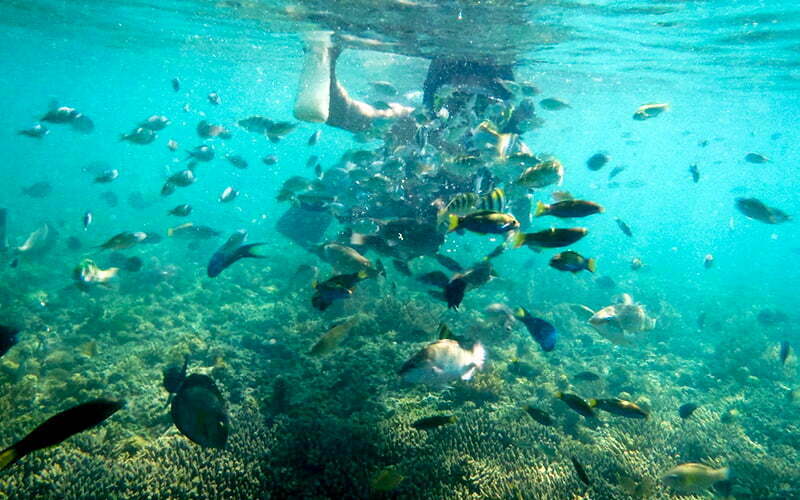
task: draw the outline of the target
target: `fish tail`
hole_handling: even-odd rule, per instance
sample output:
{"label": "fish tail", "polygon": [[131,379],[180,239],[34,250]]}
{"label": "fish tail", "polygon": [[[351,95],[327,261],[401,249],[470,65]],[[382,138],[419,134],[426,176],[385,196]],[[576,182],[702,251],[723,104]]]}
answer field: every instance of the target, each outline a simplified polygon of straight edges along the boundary
{"label": "fish tail", "polygon": [[167,232],[168,237],[172,237],[174,235],[175,231],[175,229],[173,228],[169,228],[168,227]]}
{"label": "fish tail", "polygon": [[598,400],[594,398],[587,400],[587,403],[590,408],[594,408],[597,406],[598,402]]}
{"label": "fish tail", "polygon": [[13,446],[4,450],[0,455],[0,470],[5,469],[20,459],[21,457],[15,448]]}
{"label": "fish tail", "polygon": [[727,467],[727,466],[722,468],[717,471],[718,475],[718,481],[725,481],[730,479],[731,477],[731,472],[730,467]]}
{"label": "fish tail", "polygon": [[538,201],[537,204],[534,214],[534,217],[538,217],[544,215],[547,210],[548,207],[542,201]]}
{"label": "fish tail", "polygon": [[243,258],[266,258],[266,255],[260,254],[254,251],[255,248],[262,246],[267,244],[265,243],[254,243],[245,245],[240,248],[241,254]]}
{"label": "fish tail", "polygon": [[523,318],[527,315],[527,311],[524,308],[520,307],[514,312],[514,316],[517,318]]}
{"label": "fish tail", "polygon": [[521,232],[518,232],[513,238],[513,248],[518,248],[524,245],[526,241],[526,237],[525,233]]}
{"label": "fish tail", "polygon": [[594,273],[596,270],[596,259],[594,258],[589,258],[587,261],[586,265],[586,269],[591,272]]}
{"label": "fish tail", "polygon": [[457,229],[459,224],[459,217],[453,214],[450,214],[449,216],[448,233]]}

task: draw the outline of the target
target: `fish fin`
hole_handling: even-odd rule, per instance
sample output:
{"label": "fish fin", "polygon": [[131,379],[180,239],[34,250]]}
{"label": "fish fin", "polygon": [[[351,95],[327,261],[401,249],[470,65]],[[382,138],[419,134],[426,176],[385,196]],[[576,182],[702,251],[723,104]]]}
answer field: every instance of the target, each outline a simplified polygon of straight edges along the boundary
{"label": "fish fin", "polygon": [[598,402],[599,401],[595,398],[592,398],[588,400],[587,403],[590,408],[594,408],[597,406]]}
{"label": "fish fin", "polygon": [[439,340],[446,339],[452,339],[453,337],[452,331],[449,328],[445,323],[441,323],[439,326],[437,336]]}
{"label": "fish fin", "polygon": [[589,258],[587,261],[586,265],[586,269],[591,272],[594,273],[596,270],[596,259],[594,258]]}
{"label": "fish fin", "polygon": [[534,217],[539,217],[543,215],[547,210],[548,207],[542,201],[538,201],[537,204],[536,208],[534,212]]}
{"label": "fish fin", "polygon": [[731,479],[731,472],[730,467],[727,466],[722,468],[717,471],[719,476],[718,482],[719,481],[726,481],[730,479]]}
{"label": "fish fin", "polygon": [[461,375],[460,379],[463,380],[469,380],[473,377],[476,370],[476,365],[473,363],[471,363],[465,367],[465,372]]}
{"label": "fish fin", "polygon": [[169,228],[168,227],[167,232],[168,237],[172,237],[174,235],[175,231],[175,229],[173,228]]}
{"label": "fish fin", "polygon": [[0,455],[0,470],[5,469],[14,463],[21,458],[18,454],[17,450],[13,446],[4,450]]}
{"label": "fish fin", "polygon": [[473,359],[473,364],[476,369],[482,369],[484,363],[486,358],[486,351],[484,347],[480,342],[476,342],[473,347],[472,351]]}
{"label": "fish fin", "polygon": [[268,256],[254,252],[254,248],[266,245],[266,243],[254,243],[248,244],[240,247],[237,253],[241,253],[240,254],[242,258],[265,258]]}
{"label": "fish fin", "polygon": [[457,229],[459,224],[459,217],[453,214],[449,214],[448,232],[451,232]]}
{"label": "fish fin", "polygon": [[517,318],[524,318],[526,315],[527,317],[527,312],[524,308],[520,307],[514,312],[514,316]]}
{"label": "fish fin", "polygon": [[513,238],[513,248],[518,248],[524,245],[525,243],[525,233],[521,232],[518,232]]}

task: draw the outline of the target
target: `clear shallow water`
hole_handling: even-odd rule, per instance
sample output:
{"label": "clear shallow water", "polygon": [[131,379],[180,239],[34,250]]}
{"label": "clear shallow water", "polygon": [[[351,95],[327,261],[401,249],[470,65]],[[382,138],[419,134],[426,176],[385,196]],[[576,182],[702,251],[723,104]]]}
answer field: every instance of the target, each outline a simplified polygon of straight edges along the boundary
{"label": "clear shallow water", "polygon": [[[553,477],[560,489],[525,490],[531,498],[584,491],[562,457],[579,452],[595,478],[592,497],[619,496],[613,441],[650,436],[625,474],[653,479],[679,461],[702,460],[743,470],[741,498],[791,498],[800,480],[791,467],[798,448],[792,415],[798,411],[784,393],[797,385],[795,358],[782,367],[776,357],[778,341],[799,342],[794,331],[798,240],[793,222],[775,227],[746,219],[732,206],[735,196],[755,196],[792,214],[796,213],[798,10],[789,2],[770,2],[600,2],[374,5],[369,11],[356,4],[170,2],[6,2],[0,7],[3,111],[0,116],[4,157],[1,199],[9,211],[9,238],[16,246],[45,220],[59,229],[61,242],[47,257],[3,269],[2,311],[6,318],[25,327],[3,373],[4,443],[11,443],[47,416],[87,397],[112,396],[129,400],[129,409],[108,425],[107,439],[76,438],[3,475],[10,498],[24,485],[44,496],[78,496],[52,468],[76,463],[94,473],[100,495],[118,468],[167,456],[186,479],[192,461],[249,463],[263,496],[367,495],[369,478],[383,466],[398,464],[406,478],[400,496],[469,491],[486,497],[529,487],[534,477]],[[326,274],[331,269],[274,232],[274,223],[286,207],[274,200],[283,179],[307,174],[306,157],[316,153],[327,168],[355,144],[348,133],[325,127],[318,146],[308,148],[306,138],[320,127],[304,124],[277,145],[235,127],[235,121],[255,114],[289,120],[303,54],[297,33],[321,27],[345,29],[352,47],[371,46],[375,51],[347,50],[340,61],[340,77],[356,96],[369,97],[369,80],[391,80],[404,92],[421,89],[427,61],[406,55],[490,52],[517,60],[517,78],[535,82],[546,95],[568,99],[573,109],[540,113],[545,126],[523,136],[534,151],[555,154],[567,168],[563,189],[603,204],[609,212],[586,223],[592,234],[574,249],[599,258],[599,273],[617,281],[616,290],[600,290],[589,275],[567,276],[546,266],[550,253],[508,252],[494,264],[500,277],[454,313],[428,297],[421,286],[394,273],[336,311],[321,314],[309,306],[310,291],[284,288],[299,263],[316,263]],[[273,462],[193,450],[172,430],[162,405],[161,368],[190,350],[199,370],[212,368],[221,356],[228,367],[216,373],[231,401],[235,443],[264,431],[252,429],[269,417],[271,434],[260,445]],[[393,373],[433,332],[441,319],[489,344],[491,364],[482,383],[498,399],[478,404],[460,392],[431,401],[427,391],[400,385]],[[163,214],[183,201],[196,206],[191,220],[217,228],[223,235],[194,249],[175,240],[125,253],[144,257],[146,271],[167,271],[166,284],[144,274],[123,276],[117,291],[84,295],[70,288],[72,267],[95,246],[124,229],[161,233],[180,222]],[[619,348],[601,340],[566,304],[580,303],[599,309],[619,292],[629,292],[660,320],[633,348]],[[642,427],[608,417],[599,431],[586,427],[548,395],[555,388],[608,397],[623,391],[651,400],[654,417]],[[333,468],[322,444],[302,465],[286,452],[311,425],[326,433],[360,436],[371,448],[360,474],[332,487]],[[219,158],[199,171],[199,182],[165,199],[157,194],[167,174],[179,170],[183,156],[164,147],[170,137],[186,149],[202,143],[194,128],[201,117],[232,128],[233,138],[214,142]],[[548,357],[533,347],[523,328],[504,336],[480,312],[490,302],[521,304],[556,323],[563,335],[558,350]],[[204,277],[208,257],[230,232],[247,228],[250,241],[268,241],[269,260],[238,263],[214,281]],[[41,142],[15,134],[41,117],[52,98],[92,116],[97,130],[86,136],[55,125]],[[313,362],[301,355],[335,319],[360,311],[376,315],[329,357]],[[434,477],[415,474],[425,463],[405,463],[399,450],[436,460],[461,452],[507,489],[461,478],[468,472],[441,471]],[[486,451],[512,431],[527,460],[548,464],[546,470],[506,473],[510,466]],[[425,438],[406,438],[408,421],[439,411],[457,413],[464,426]],[[535,428],[515,428],[519,407],[532,399],[567,423],[543,438]],[[151,114],[165,114],[173,122],[152,145],[118,143],[117,136]],[[497,244],[471,234],[448,236],[445,248],[464,263],[478,259]],[[263,407],[277,375],[290,379],[295,414],[277,420]],[[582,370],[627,374],[629,381],[588,388],[563,379]],[[684,433],[673,409],[690,398],[709,404],[701,420]],[[84,167],[98,160],[120,170],[120,178],[108,186],[93,185]],[[58,364],[42,360],[94,339],[101,354]],[[641,103],[667,101],[673,109],[656,119],[636,123],[630,116]],[[541,376],[523,381],[509,374],[508,362],[519,355],[542,370]],[[44,179],[53,185],[53,194],[40,200],[21,195],[21,188]],[[759,324],[755,315],[764,308],[786,311],[790,321],[774,326]],[[602,172],[589,172],[584,161],[601,149],[614,159]],[[288,347],[300,362],[274,360],[269,341]],[[475,425],[487,433],[485,450],[463,441]],[[238,171],[220,157],[228,152],[244,155],[251,167]],[[235,203],[220,205],[216,197],[229,184],[242,191]],[[607,187],[607,170],[625,164],[618,189]],[[747,152],[765,153],[773,162],[756,166],[742,160]],[[629,222],[636,236],[627,239],[616,227],[613,216]],[[745,415],[730,426],[719,420],[732,407]],[[77,372],[85,373],[90,383],[55,384]],[[137,210],[126,199],[139,191],[149,206]],[[94,213],[95,223],[84,233],[80,219],[87,209]],[[213,467],[201,475],[206,485],[221,485]],[[70,252],[63,241],[77,235],[84,249]],[[410,15],[414,30],[386,26]],[[705,271],[701,262],[706,253],[714,254],[717,266]],[[258,160],[269,153],[279,157],[278,165],[266,167]],[[702,181],[692,184],[688,165],[698,164]],[[115,208],[100,198],[108,190],[120,197]],[[205,95],[219,91],[223,104],[211,107]],[[629,270],[633,256],[646,262],[641,272]],[[193,496],[179,481],[171,494]],[[698,332],[697,316],[705,311],[708,325]],[[341,400],[348,390],[368,403]],[[172,77],[181,78],[181,92],[169,88]],[[78,460],[82,453],[96,454],[98,462]],[[527,444],[528,440],[548,442],[542,449]],[[356,424],[382,430],[370,435]],[[670,495],[659,486],[652,495]]]}

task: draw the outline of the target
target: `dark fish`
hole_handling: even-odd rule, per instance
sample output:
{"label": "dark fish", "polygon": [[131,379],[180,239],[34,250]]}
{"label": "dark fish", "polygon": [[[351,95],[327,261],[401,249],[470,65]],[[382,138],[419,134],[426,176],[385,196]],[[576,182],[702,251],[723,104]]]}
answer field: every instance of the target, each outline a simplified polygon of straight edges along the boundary
{"label": "dark fish", "polygon": [[54,415],[41,424],[25,437],[0,453],[0,470],[5,469],[23,457],[31,453],[60,443],[70,437],[93,427],[101,423],[123,407],[125,403],[103,399],[96,399],[78,405]]}
{"label": "dark fish", "polygon": [[596,259],[592,258],[586,258],[576,252],[570,251],[564,251],[552,257],[549,263],[550,266],[558,270],[577,273],[583,270],[586,270],[593,273],[596,271]]}
{"label": "dark fish", "polygon": [[192,206],[188,204],[181,204],[168,211],[168,214],[173,216],[184,217],[190,215],[192,211]]}
{"label": "dark fish", "polygon": [[50,132],[46,127],[38,123],[27,129],[19,130],[18,134],[33,138],[41,139]]}
{"label": "dark fish", "polygon": [[761,154],[757,153],[749,153],[745,155],[745,160],[750,163],[761,164],[769,162],[770,160],[769,158]]}
{"label": "dark fish", "polygon": [[162,373],[163,376],[162,381],[164,387],[170,394],[167,401],[168,405],[171,401],[173,393],[177,393],[185,379],[188,365],[189,357],[186,356],[182,367],[178,365],[170,365],[165,368]]}
{"label": "dark fish", "polygon": [[316,290],[312,297],[312,306],[322,311],[328,308],[334,301],[351,297],[357,283],[369,277],[367,270],[363,270],[356,273],[338,275],[319,283],[313,283],[312,287]]}
{"label": "dark fish", "polygon": [[547,426],[552,426],[554,422],[551,416],[543,410],[527,405],[524,409],[527,414],[537,422],[542,425]]}
{"label": "dark fish", "polygon": [[422,282],[428,284],[443,288],[446,287],[450,280],[448,276],[444,273],[440,271],[431,271],[433,272],[426,273],[422,275],[417,276],[417,280]]}
{"label": "dark fish", "polygon": [[19,262],[19,257],[15,257],[9,264],[10,268],[15,268],[18,266]]}
{"label": "dark fish", "polygon": [[589,405],[613,414],[629,418],[642,419],[646,419],[650,416],[647,412],[633,402],[617,398],[610,398],[608,399],[594,399],[589,401]]}
{"label": "dark fish", "polygon": [[699,405],[695,403],[687,403],[680,406],[678,410],[679,415],[682,419],[686,419],[690,417],[697,408],[699,408]]}
{"label": "dark fish", "polygon": [[540,345],[543,351],[548,352],[553,350],[556,344],[558,335],[554,326],[545,320],[531,316],[525,308],[519,307],[515,313],[515,317],[519,319],[526,327],[531,335]]}
{"label": "dark fish", "polygon": [[463,216],[458,216],[454,214],[449,214],[449,220],[448,231],[454,231],[464,229],[480,234],[502,234],[518,228],[520,224],[512,215],[498,212],[486,211],[479,211]]}
{"label": "dark fish", "polygon": [[146,145],[152,143],[156,139],[157,135],[153,130],[143,127],[138,127],[126,134],[120,134],[120,141],[125,141],[140,145]]}
{"label": "dark fish", "polygon": [[140,271],[143,265],[143,260],[139,257],[135,256],[127,259],[126,260],[122,267],[125,271],[132,272],[136,272]]}
{"label": "dark fish", "polygon": [[0,358],[4,355],[18,342],[17,335],[19,332],[19,330],[13,327],[9,326],[0,325]]}
{"label": "dark fish", "polygon": [[192,158],[198,161],[202,162],[206,162],[210,161],[214,158],[215,154],[213,149],[209,146],[205,145],[201,145],[194,148],[193,150],[187,151],[187,158]]}
{"label": "dark fish", "polygon": [[788,316],[784,313],[782,311],[769,309],[764,309],[758,313],[756,318],[758,322],[765,326],[774,326],[780,323],[788,322]]}
{"label": "dark fish", "polygon": [[691,173],[692,177],[694,183],[698,183],[700,179],[700,172],[698,167],[695,163],[689,167],[689,172]]}
{"label": "dark fish", "polygon": [[74,236],[71,236],[66,240],[67,248],[72,251],[77,251],[81,249],[82,247],[82,242],[78,238]]}
{"label": "dark fish", "polygon": [[703,262],[705,270],[706,269],[710,269],[714,264],[714,256],[711,254],[707,254],[704,258],[704,262]]}
{"label": "dark fish", "polygon": [[106,202],[107,205],[112,208],[117,207],[119,203],[119,198],[114,192],[110,191],[106,191],[100,194],[101,199]]}
{"label": "dark fish", "polygon": [[109,183],[113,181],[119,177],[119,169],[112,169],[103,172],[94,178],[94,183]]}
{"label": "dark fish", "polygon": [[204,447],[224,448],[228,435],[228,418],[223,397],[213,380],[206,375],[193,374],[184,380],[171,402],[171,414],[173,421],[180,432],[192,441]]}
{"label": "dark fish", "polygon": [[28,186],[21,189],[23,194],[32,198],[42,198],[46,197],[51,194],[52,190],[52,185],[47,181],[40,181]]}
{"label": "dark fish", "polygon": [[308,142],[308,146],[315,146],[318,142],[320,138],[321,134],[321,130],[317,130],[309,137]]}
{"label": "dark fish", "polygon": [[267,244],[265,243],[256,243],[243,245],[247,234],[245,230],[239,230],[229,237],[226,243],[219,248],[212,256],[207,267],[207,275],[212,278],[217,276],[225,269],[237,261],[243,258],[265,258],[265,256],[254,253],[254,248]]}
{"label": "dark fish", "polygon": [[614,220],[622,232],[626,235],[630,237],[634,236],[633,235],[631,229],[625,222],[618,218],[614,218]]}
{"label": "dark fish", "polygon": [[180,80],[176,77],[171,80],[171,84],[172,88],[175,92],[178,92],[180,89]]}
{"label": "dark fish", "polygon": [[624,166],[615,166],[609,173],[608,180],[612,179],[624,171],[627,168]]}
{"label": "dark fish", "polygon": [[600,376],[593,372],[588,371],[584,371],[575,375],[573,379],[580,381],[596,381],[600,380]]}
{"label": "dark fish", "polygon": [[503,253],[506,249],[507,248],[505,243],[501,243],[491,252],[484,257],[485,260],[489,260],[494,258],[497,257]]}
{"label": "dark fish", "polygon": [[229,164],[230,163],[237,168],[242,169],[246,169],[248,166],[248,162],[242,156],[233,154],[229,154],[224,157],[228,160]]}
{"label": "dark fish", "polygon": [[544,109],[552,111],[561,110],[571,108],[571,105],[567,102],[559,98],[552,97],[544,99],[539,102],[540,106]]}
{"label": "dark fish", "polygon": [[270,166],[277,164],[278,160],[279,159],[275,156],[273,155],[269,155],[262,158],[262,161],[265,165]]}
{"label": "dark fish", "polygon": [[393,258],[392,262],[393,266],[400,272],[406,276],[412,276],[411,270],[409,268],[407,262]]}
{"label": "dark fish", "polygon": [[216,92],[210,92],[207,96],[208,102],[214,105],[218,105],[221,103],[221,99],[218,93]]}
{"label": "dark fish", "polygon": [[593,171],[599,170],[609,162],[611,158],[607,154],[603,153],[596,153],[588,159],[586,163],[588,168]]}
{"label": "dark fish", "polygon": [[427,417],[417,420],[410,425],[417,430],[430,430],[449,424],[456,422],[456,417],[451,415],[434,415],[436,416]]}
{"label": "dark fish", "polygon": [[591,484],[590,480],[584,468],[580,463],[575,457],[571,457],[571,461],[579,478],[583,483],[587,485],[587,486]]}
{"label": "dark fish", "polygon": [[201,120],[196,127],[197,134],[202,138],[214,138],[218,137],[222,139],[229,139],[233,136],[230,131],[222,125],[214,124],[210,123],[206,120]]}
{"label": "dark fish", "polygon": [[600,289],[608,290],[612,289],[616,287],[616,283],[611,277],[607,276],[601,276],[596,279],[595,282]]}
{"label": "dark fish", "polygon": [[448,309],[452,308],[457,310],[463,299],[466,291],[467,283],[463,278],[454,278],[449,281],[444,288],[444,296],[448,305]]}
{"label": "dark fish", "polygon": [[592,409],[592,406],[579,396],[569,393],[557,392],[553,395],[562,401],[570,408],[581,415],[587,418],[595,417],[595,413]]}
{"label": "dark fish", "polygon": [[433,256],[437,261],[440,264],[449,270],[455,272],[463,272],[464,270],[462,266],[458,262],[451,258],[438,253]]}
{"label": "dark fish", "polygon": [[791,351],[791,347],[789,342],[784,340],[780,343],[780,347],[779,358],[782,364],[786,364],[785,363]]}
{"label": "dark fish", "polygon": [[768,206],[761,201],[755,198],[737,198],[735,202],[736,208],[747,217],[753,219],[769,224],[777,224],[789,221],[791,216],[776,208]]}
{"label": "dark fish", "polygon": [[524,245],[534,248],[540,247],[549,248],[556,248],[570,245],[581,239],[588,234],[588,229],[584,228],[553,228],[533,233],[525,233],[519,232],[514,238],[514,248],[518,248]]}

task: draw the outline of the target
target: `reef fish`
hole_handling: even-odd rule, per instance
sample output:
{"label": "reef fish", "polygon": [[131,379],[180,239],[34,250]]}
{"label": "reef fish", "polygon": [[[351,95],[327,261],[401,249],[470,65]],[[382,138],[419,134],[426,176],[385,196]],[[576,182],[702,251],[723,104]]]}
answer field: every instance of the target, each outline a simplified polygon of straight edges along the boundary
{"label": "reef fish", "polygon": [[623,294],[616,298],[616,303],[603,308],[593,313],[588,322],[596,331],[615,344],[627,344],[630,340],[628,334],[651,330],[655,328],[656,320],[647,315],[643,306],[633,302],[631,295]]}
{"label": "reef fish", "polygon": [[777,224],[789,221],[791,217],[779,209],[767,206],[765,203],[755,198],[737,198],[735,202],[736,208],[747,217],[753,219],[769,224]]}
{"label": "reef fish", "polygon": [[590,485],[591,483],[589,478],[586,472],[584,467],[582,465],[575,457],[571,457],[571,460],[579,479],[586,485]]}
{"label": "reef fish", "polygon": [[647,412],[633,402],[617,398],[610,398],[608,399],[595,399],[589,400],[589,405],[613,414],[629,418],[642,419],[646,419],[650,416]]}
{"label": "reef fish", "polygon": [[526,327],[531,335],[540,345],[543,351],[548,352],[554,349],[558,336],[557,331],[553,325],[542,319],[530,315],[524,308],[520,307],[515,313],[515,317],[521,321]]}
{"label": "reef fish", "polygon": [[321,311],[325,310],[336,300],[349,298],[353,294],[356,284],[361,281],[368,278],[370,275],[365,269],[356,273],[338,275],[321,282],[311,284],[315,291],[312,297],[312,305]]}
{"label": "reef fish", "polygon": [[552,426],[554,422],[551,416],[546,412],[542,410],[529,405],[527,405],[524,409],[527,414],[537,422],[542,425],[547,426]]}
{"label": "reef fish", "polygon": [[265,243],[255,243],[243,245],[247,235],[246,230],[238,230],[231,235],[224,245],[215,251],[210,260],[207,267],[207,275],[212,278],[216,277],[225,269],[237,261],[243,258],[265,258],[265,256],[253,252],[255,248],[267,244]]}
{"label": "reef fish", "polygon": [[309,351],[309,355],[314,356],[326,355],[333,351],[352,328],[358,322],[358,318],[353,318],[340,323],[329,329],[312,347]]}
{"label": "reef fish", "polygon": [[[791,346],[789,342],[784,340],[780,343],[779,358],[782,364],[785,364],[788,358],[791,351]],[[2,355],[1,352],[0,350],[0,355]]]}
{"label": "reef fish", "polygon": [[635,112],[633,116],[633,120],[642,121],[657,117],[662,113],[669,110],[669,104],[663,103],[653,103],[640,106]]}
{"label": "reef fish", "polygon": [[586,270],[593,273],[596,271],[596,260],[593,258],[586,258],[574,251],[564,251],[552,257],[549,263],[550,266],[559,270],[577,273],[583,270]]}
{"label": "reef fish", "polygon": [[96,399],[78,405],[54,415],[41,424],[25,437],[0,453],[0,470],[5,469],[25,456],[31,453],[60,443],[71,436],[89,429],[101,423],[123,407],[125,403],[103,399]]}
{"label": "reef fish", "polygon": [[410,425],[417,430],[430,430],[449,424],[453,423],[457,420],[455,416],[449,415],[434,415],[434,416],[422,418],[417,420]]}
{"label": "reef fish", "polygon": [[561,400],[570,408],[581,415],[587,418],[595,417],[592,404],[586,401],[578,395],[570,393],[565,393],[561,391],[554,393],[554,397]]}
{"label": "reef fish", "polygon": [[699,406],[698,404],[690,402],[685,404],[681,405],[678,410],[679,415],[682,419],[686,419],[690,417]]}
{"label": "reef fish", "polygon": [[584,228],[553,228],[533,233],[525,233],[519,232],[513,239],[513,247],[518,248],[524,245],[533,248],[541,247],[546,248],[556,248],[570,245],[581,239],[588,234],[588,229]]}
{"label": "reef fish", "polygon": [[546,216],[548,215],[563,218],[575,218],[584,217],[603,212],[604,208],[600,205],[590,201],[570,199],[547,205],[540,201],[537,203],[537,207],[534,213],[534,217]]}
{"label": "reef fish", "polygon": [[694,493],[700,493],[709,488],[715,483],[730,479],[730,472],[728,467],[716,469],[699,463],[686,463],[677,466],[666,473],[662,478],[662,482],[667,486],[681,493],[689,494]]}
{"label": "reef fish", "polygon": [[477,341],[470,350],[464,349],[457,341],[450,339],[440,339],[426,346],[406,361],[399,371],[399,375],[408,382],[415,383],[420,383],[437,386],[445,386],[457,380],[470,380],[476,371],[482,368],[486,354],[483,345]]}
{"label": "reef fish", "polygon": [[171,414],[173,421],[180,432],[192,441],[204,447],[223,448],[227,440],[229,422],[224,400],[219,390],[214,382],[209,376],[200,374],[192,374],[182,383],[171,404]]}
{"label": "reef fish", "polygon": [[521,225],[513,215],[485,210],[472,213],[465,216],[458,216],[450,213],[448,231],[455,231],[465,229],[480,234],[502,234],[518,228]]}

